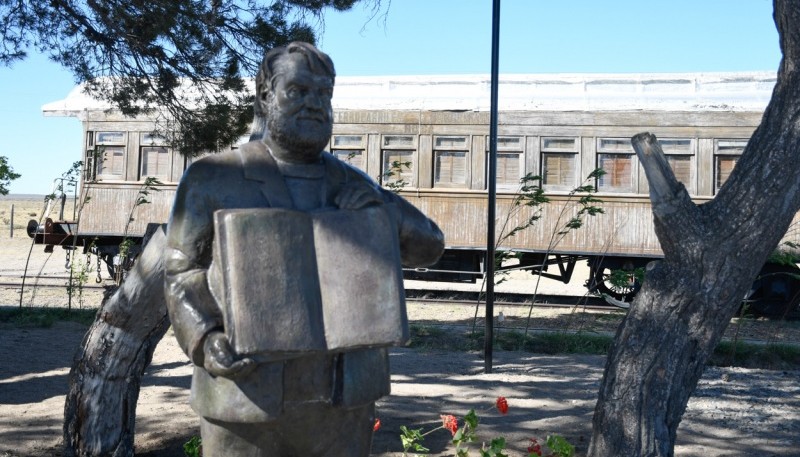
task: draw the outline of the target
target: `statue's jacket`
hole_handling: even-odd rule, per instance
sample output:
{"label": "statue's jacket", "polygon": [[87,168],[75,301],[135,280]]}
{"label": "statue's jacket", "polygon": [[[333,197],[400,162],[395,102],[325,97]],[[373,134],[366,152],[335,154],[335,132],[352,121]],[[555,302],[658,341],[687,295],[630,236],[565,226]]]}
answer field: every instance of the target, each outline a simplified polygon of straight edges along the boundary
{"label": "statue's jacket", "polygon": [[[284,361],[259,363],[252,372],[234,379],[212,376],[203,369],[204,358],[203,347],[204,338],[212,330],[224,330],[222,312],[219,304],[210,291],[208,270],[212,260],[212,244],[214,237],[214,211],[222,209],[270,208],[293,209],[292,198],[275,160],[261,141],[253,141],[234,151],[204,157],[190,166],[179,184],[167,231],[168,247],[165,253],[167,306],[175,335],[180,345],[195,365],[190,402],[194,410],[203,417],[230,422],[262,422],[277,419],[285,408],[301,407],[311,402],[320,402],[350,408],[368,404],[389,393],[389,370],[387,349],[363,349],[334,354],[317,353]],[[401,258],[405,266],[424,266],[436,262],[444,247],[443,235],[436,225],[403,198],[380,187],[362,172],[324,152],[321,157],[325,168],[324,205],[334,207],[333,199],[343,187],[357,180],[369,184],[381,193],[398,231]]]}

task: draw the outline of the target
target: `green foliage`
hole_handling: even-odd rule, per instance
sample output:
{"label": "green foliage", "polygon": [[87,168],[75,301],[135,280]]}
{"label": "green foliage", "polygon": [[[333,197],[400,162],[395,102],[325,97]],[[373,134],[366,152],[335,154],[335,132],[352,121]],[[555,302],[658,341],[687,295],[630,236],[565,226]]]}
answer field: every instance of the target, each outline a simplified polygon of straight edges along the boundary
{"label": "green foliage", "polygon": [[785,241],[768,257],[768,263],[773,263],[785,266],[797,267],[797,263],[800,263],[800,245],[790,241]]}
{"label": "green foliage", "polygon": [[69,273],[70,273],[66,288],[71,307],[73,297],[77,296],[79,307],[83,307],[83,297],[84,287],[89,279],[89,273],[93,271],[93,267],[88,254],[85,260],[81,260],[78,255],[74,255],[78,251],[72,250],[74,256],[71,260],[68,256]]}
{"label": "green foliage", "polygon": [[710,358],[707,364],[717,366],[736,366],[769,369],[797,369],[800,365],[800,347],[789,344],[754,344],[738,341],[723,341],[718,344]]}
{"label": "green foliage", "polygon": [[573,457],[575,449],[573,445],[569,444],[566,439],[558,435],[549,435],[546,440],[547,447],[551,449],[553,457]]}
{"label": "green foliage", "polygon": [[639,267],[632,270],[620,269],[615,269],[611,270],[609,275],[606,280],[611,286],[617,290],[625,290],[632,289],[632,284],[636,283],[641,284],[644,282],[645,276],[645,270],[643,267]]}
{"label": "green foliage", "polygon": [[[319,24],[323,9],[349,10],[358,0],[218,0],[206,2],[191,0],[156,0],[144,1],[110,0],[100,1],[53,0],[45,2],[0,1],[0,64],[7,66],[26,57],[30,48],[42,53],[72,72],[76,81],[82,81],[90,94],[110,103],[124,114],[132,116],[147,113],[158,108],[166,129],[178,128],[169,138],[182,153],[216,150],[222,145],[231,144],[244,133],[252,117],[252,101],[242,78],[254,76],[265,50],[296,40],[314,42],[313,20]],[[372,0],[378,6],[381,0]]]}
{"label": "green foliage", "polygon": [[[502,268],[506,262],[522,255],[512,249],[503,249],[499,248],[510,238],[534,225],[542,216],[545,204],[551,203],[551,199],[545,195],[541,176],[528,173],[520,181],[520,186],[500,229],[494,258],[495,270],[493,281],[497,286],[506,280],[509,270]],[[606,173],[601,167],[593,170],[579,186],[571,190],[555,222],[545,253],[545,259],[569,232],[581,228],[586,217],[591,217],[605,213],[599,205],[603,201],[595,196],[597,179]],[[533,293],[534,299],[530,302],[535,303],[535,298],[538,288],[538,282],[545,267],[544,262],[538,271],[537,282]],[[528,211],[527,217],[515,226],[509,227],[516,220],[523,209]],[[527,334],[533,306],[532,303],[524,334]],[[478,307],[476,303],[473,331],[477,320]],[[577,208],[572,217],[567,215]]]}
{"label": "green foliage", "polygon": [[477,441],[477,437],[476,432],[479,420],[477,414],[474,409],[470,409],[468,413],[464,416],[463,421],[464,425],[456,431],[452,439],[452,443],[455,447],[457,457],[465,457],[469,455],[469,443]]}
{"label": "green foliage", "polygon": [[401,441],[403,448],[403,453],[404,457],[410,450],[417,453],[424,453],[430,450],[420,444],[424,439],[425,434],[422,434],[422,429],[410,429],[405,426],[401,426]]}
{"label": "green foliage", "polygon": [[397,193],[399,192],[404,188],[411,184],[403,178],[402,174],[404,170],[410,169],[412,163],[408,161],[403,162],[399,161],[393,161],[390,166],[380,177],[379,181],[387,188],[391,191]]}
{"label": "green foliage", "polygon": [[[495,285],[501,284],[507,280],[508,271],[502,269],[503,264],[521,255],[522,254],[512,250],[499,248],[511,238],[532,226],[541,218],[544,205],[550,202],[541,185],[542,177],[529,173],[520,179],[520,186],[500,229],[494,258],[495,268]],[[509,228],[509,224],[526,208],[530,211],[527,218],[514,227]]]}
{"label": "green foliage", "polygon": [[183,449],[185,457],[202,457],[202,442],[200,437],[196,436],[192,436],[192,438],[183,445]]}
{"label": "green foliage", "polygon": [[58,321],[76,322],[87,326],[94,322],[96,313],[95,309],[88,309],[72,310],[64,308],[41,308],[15,307],[13,308],[0,308],[0,323],[6,323],[17,327],[28,328],[48,328]]}
{"label": "green foliage", "polygon": [[496,346],[503,350],[525,350],[538,353],[551,354],[589,354],[602,355],[607,354],[614,340],[609,336],[590,333],[577,333],[555,332],[529,334],[513,331],[505,331],[497,334]]}
{"label": "green foliage", "polygon": [[[541,217],[543,209],[543,205],[551,201],[545,194],[541,185],[542,177],[533,173],[529,173],[520,179],[520,184],[519,191],[512,202],[510,211],[505,220],[498,239],[498,246],[518,233],[534,225]],[[509,222],[519,213],[522,208],[532,208],[530,215],[515,227],[508,229]]]}
{"label": "green foliage", "polygon": [[[576,195],[580,198],[575,202],[578,209],[577,213],[570,218],[556,234],[561,236],[555,243],[551,240],[551,249],[570,231],[582,227],[585,216],[594,216],[605,213],[603,209],[595,205],[604,202],[593,195],[597,190],[595,184],[598,179],[607,173],[601,168],[597,168],[590,173],[581,185],[570,191],[569,196],[571,201]],[[558,219],[561,220],[561,214]]]}
{"label": "green foliage", "polygon": [[[607,354],[613,341],[611,336],[592,333],[542,332],[525,334],[521,331],[507,330],[495,333],[494,346],[501,350],[519,350],[547,354],[590,354],[603,355]],[[411,336],[408,346],[413,348],[464,351],[482,351],[484,334],[482,330],[463,332],[453,330],[445,331],[432,326],[422,326],[413,323],[410,327]]]}
{"label": "green foliage", "polygon": [[148,177],[141,185],[133,205],[130,210],[123,234],[123,239],[119,246],[119,264],[116,269],[115,279],[117,284],[121,284],[123,277],[123,271],[130,266],[132,259],[130,253],[131,249],[135,244],[134,240],[128,237],[131,223],[135,221],[133,215],[137,208],[143,205],[151,203],[149,199],[151,193],[161,191],[156,186],[164,184],[154,177]]}
{"label": "green foliage", "polygon": [[[560,331],[556,332],[539,332],[526,334],[520,331],[504,329],[500,332],[495,332],[495,347],[501,350],[519,350],[543,354],[576,354],[607,355],[613,343],[613,335],[586,332],[572,333]],[[800,347],[790,344],[754,344],[738,341],[723,341],[718,344],[708,363],[715,366],[737,366],[751,368],[780,369],[797,369],[800,365]],[[430,350],[479,351],[483,349],[483,340],[484,334],[482,330],[473,331],[450,329],[446,330],[433,326],[422,326],[418,324],[411,324],[410,329],[411,337],[408,347]],[[625,313],[614,313],[613,319],[621,320]]]}
{"label": "green foliage", "polygon": [[487,447],[485,443],[479,451],[481,457],[508,457],[508,455],[502,452],[506,449],[506,441],[504,437],[497,437],[493,439]]}
{"label": "green foliage", "polygon": [[7,158],[3,156],[0,156],[0,195],[7,195],[9,191],[8,192],[8,187],[11,181],[19,178],[21,175],[14,172],[12,168],[9,166]]}

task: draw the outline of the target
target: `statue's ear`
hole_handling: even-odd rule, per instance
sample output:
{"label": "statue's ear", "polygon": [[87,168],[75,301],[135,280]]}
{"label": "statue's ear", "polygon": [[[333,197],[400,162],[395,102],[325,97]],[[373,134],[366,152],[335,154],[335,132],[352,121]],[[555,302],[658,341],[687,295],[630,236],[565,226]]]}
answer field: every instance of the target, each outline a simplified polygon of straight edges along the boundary
{"label": "statue's ear", "polygon": [[261,117],[266,116],[268,111],[267,104],[268,96],[268,92],[267,88],[262,86],[258,88],[257,95],[254,101],[254,114]]}

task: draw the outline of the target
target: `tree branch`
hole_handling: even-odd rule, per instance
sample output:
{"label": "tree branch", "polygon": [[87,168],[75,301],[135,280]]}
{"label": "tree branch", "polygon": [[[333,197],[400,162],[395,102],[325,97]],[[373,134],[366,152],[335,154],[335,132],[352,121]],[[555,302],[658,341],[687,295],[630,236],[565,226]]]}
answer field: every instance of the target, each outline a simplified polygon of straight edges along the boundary
{"label": "tree branch", "polygon": [[677,180],[671,168],[655,135],[645,131],[632,137],[631,142],[644,169],[649,184],[652,207],[656,232],[666,258],[670,258],[673,254],[682,255],[681,245],[699,242],[703,232],[699,226],[701,220],[697,214],[699,210],[690,197],[684,185]]}

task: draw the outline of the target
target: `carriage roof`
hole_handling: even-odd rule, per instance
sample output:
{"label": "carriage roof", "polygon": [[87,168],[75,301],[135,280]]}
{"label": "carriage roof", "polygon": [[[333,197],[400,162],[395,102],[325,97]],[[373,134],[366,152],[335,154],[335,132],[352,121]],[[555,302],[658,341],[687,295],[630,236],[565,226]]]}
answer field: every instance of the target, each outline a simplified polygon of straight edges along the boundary
{"label": "carriage roof", "polygon": [[[775,72],[727,72],[721,73],[575,74],[508,74],[499,76],[498,107],[500,111],[614,111],[621,110],[684,111],[763,111],[770,98],[776,79]],[[416,110],[489,111],[490,79],[488,75],[441,75],[437,76],[403,76],[337,77],[333,105],[335,110]],[[109,109],[110,105],[84,94],[80,84],[70,92],[65,99],[48,103],[41,108],[45,116],[71,116],[80,117],[83,112]]]}

